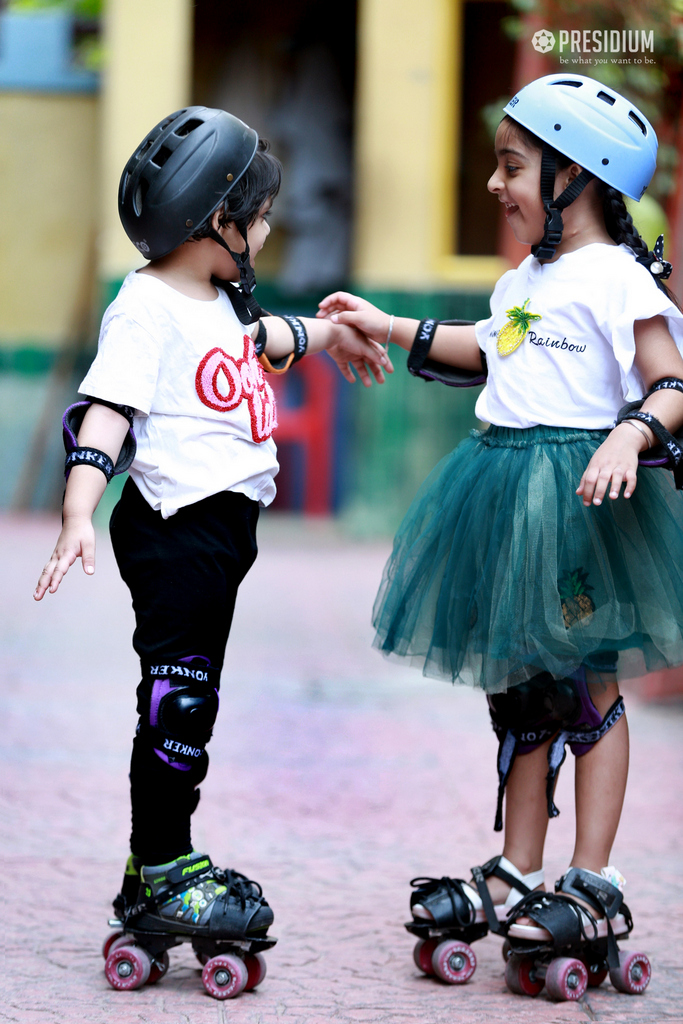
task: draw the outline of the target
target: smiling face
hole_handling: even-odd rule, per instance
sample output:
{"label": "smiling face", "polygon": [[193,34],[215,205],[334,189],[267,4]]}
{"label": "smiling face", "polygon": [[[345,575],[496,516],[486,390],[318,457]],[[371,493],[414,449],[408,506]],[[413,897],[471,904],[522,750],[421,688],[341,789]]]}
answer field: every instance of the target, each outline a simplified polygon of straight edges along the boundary
{"label": "smiling face", "polygon": [[545,215],[540,192],[541,151],[528,146],[513,124],[506,119],[498,126],[494,147],[498,166],[488,182],[488,188],[505,206],[505,214],[517,241],[533,246],[540,241],[544,232]]}

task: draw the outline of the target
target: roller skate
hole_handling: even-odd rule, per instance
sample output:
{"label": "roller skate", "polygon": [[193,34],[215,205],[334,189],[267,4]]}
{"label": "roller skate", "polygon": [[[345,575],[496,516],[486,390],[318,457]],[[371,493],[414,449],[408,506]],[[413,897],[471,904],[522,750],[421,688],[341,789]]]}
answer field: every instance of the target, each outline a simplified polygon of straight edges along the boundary
{"label": "roller skate", "polygon": [[[579,1000],[588,987],[598,987],[608,974],[613,985],[618,991],[630,994],[641,994],[650,982],[651,966],[646,954],[618,949],[617,939],[628,935],[633,927],[632,917],[622,895],[623,879],[614,868],[604,868],[601,875],[583,869],[571,868],[556,884],[555,893],[533,893],[524,897],[510,913],[505,928],[507,943],[506,984],[511,992],[536,997],[544,987],[551,998],[560,1001]],[[520,918],[529,918],[532,924],[519,923]]]}
{"label": "roller skate", "polygon": [[208,856],[194,852],[169,863],[157,866],[140,865],[136,858],[129,858],[122,890],[113,903],[116,916],[108,921],[114,931],[104,942],[105,974],[111,986],[119,990],[132,990],[158,981],[169,969],[168,949],[189,941],[203,968],[202,981],[207,993],[218,999],[231,998],[254,988],[265,978],[266,964],[262,953],[276,944],[276,939],[268,936],[267,931],[273,920],[273,912],[262,895],[261,886],[236,871],[216,869]]}
{"label": "roller skate", "polygon": [[[473,976],[478,961],[470,945],[490,932],[503,935],[503,923],[509,910],[538,886],[543,884],[543,869],[523,876],[511,862],[499,855],[480,867],[473,867],[471,871],[476,890],[462,879],[442,878],[415,878],[410,883],[415,890],[411,897],[412,920],[405,925],[406,929],[418,938],[413,955],[416,966],[427,975],[435,976],[449,984],[463,984]],[[504,904],[494,905],[485,879],[496,876],[512,887]]]}

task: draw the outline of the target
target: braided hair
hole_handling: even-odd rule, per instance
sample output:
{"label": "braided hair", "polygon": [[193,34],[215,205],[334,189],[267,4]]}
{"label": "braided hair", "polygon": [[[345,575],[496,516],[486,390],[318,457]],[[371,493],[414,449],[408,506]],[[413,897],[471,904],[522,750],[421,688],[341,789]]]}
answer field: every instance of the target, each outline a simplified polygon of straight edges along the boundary
{"label": "braided hair", "polygon": [[[626,206],[622,193],[598,179],[596,183],[598,194],[601,199],[606,228],[609,234],[617,244],[625,244],[633,251],[636,258],[649,256],[648,246],[639,233]],[[678,309],[682,309],[677,299],[660,278],[656,278],[657,284]]]}

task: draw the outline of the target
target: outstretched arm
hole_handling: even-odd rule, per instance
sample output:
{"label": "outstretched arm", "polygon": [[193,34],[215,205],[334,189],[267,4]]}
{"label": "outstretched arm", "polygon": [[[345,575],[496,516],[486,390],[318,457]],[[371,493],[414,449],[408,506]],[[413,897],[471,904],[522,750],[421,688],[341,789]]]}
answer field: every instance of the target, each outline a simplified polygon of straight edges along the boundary
{"label": "outstretched arm", "polygon": [[[333,323],[329,320],[305,318],[298,318],[304,326],[308,337],[308,354],[325,350],[334,359],[344,377],[352,383],[355,379],[351,366],[355,369],[365,386],[372,386],[370,372],[378,383],[384,383],[384,371],[393,372],[391,361],[381,345],[374,342],[351,327]],[[276,315],[262,321],[268,334],[265,352],[271,361],[276,361],[293,352],[293,336],[290,328],[284,320]]]}
{"label": "outstretched arm", "polygon": [[[346,292],[339,291],[327,296],[319,305],[319,317],[331,318],[332,322],[353,326],[378,344],[384,344],[388,338],[391,317],[368,301]],[[450,326],[441,324],[437,328],[429,353],[431,359],[466,370],[482,371],[481,352],[478,345],[474,326]],[[409,352],[412,347],[419,324],[419,320],[394,316],[390,341]]]}
{"label": "outstretched arm", "polygon": [[[68,569],[80,555],[84,571],[90,575],[95,572],[95,537],[91,519],[106,487],[107,480],[101,470],[89,465],[76,465],[71,468],[66,487],[63,510],[63,525],[54,550],[39,579],[34,595],[36,601],[41,600],[46,592],[55,593]],[[93,447],[105,452],[116,463],[129,427],[127,419],[109,407],[95,403],[86,412],[78,437],[79,445]]]}
{"label": "outstretched arm", "polygon": [[[624,498],[629,498],[637,486],[638,454],[659,443],[646,423],[638,422],[638,428],[632,425],[634,421],[625,421],[615,427],[595,453],[583,475],[576,493],[582,497],[584,506],[600,505],[607,492],[612,500],[618,497],[624,483]],[[656,381],[669,376],[683,378],[683,360],[662,316],[657,316],[651,319],[634,321],[634,333],[636,350],[635,364],[648,391]],[[647,398],[641,410],[650,413],[660,421],[670,433],[675,433],[683,423],[683,395],[674,389],[659,391]]]}

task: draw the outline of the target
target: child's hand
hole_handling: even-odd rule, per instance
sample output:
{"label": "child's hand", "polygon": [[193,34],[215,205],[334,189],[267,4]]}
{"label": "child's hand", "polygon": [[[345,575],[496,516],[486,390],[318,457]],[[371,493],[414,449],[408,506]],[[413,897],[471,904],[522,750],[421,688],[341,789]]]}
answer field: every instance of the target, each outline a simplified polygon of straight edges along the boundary
{"label": "child's hand", "polygon": [[392,363],[382,346],[370,340],[351,328],[340,325],[332,328],[331,341],[326,347],[327,351],[337,364],[342,375],[351,382],[356,381],[351,367],[353,366],[364,385],[369,388],[372,384],[370,371],[379,385],[385,382],[384,370],[392,374],[394,369]]}
{"label": "child's hand", "polygon": [[600,505],[609,487],[609,497],[614,500],[619,497],[622,483],[625,483],[624,497],[629,499],[636,487],[639,451],[646,447],[639,439],[636,431],[629,427],[627,423],[622,423],[611,432],[592,457],[582,477],[576,493],[583,498],[583,506]]}
{"label": "child's hand", "polygon": [[53,553],[42,573],[33,596],[36,601],[41,600],[48,589],[51,593],[55,593],[69,568],[80,555],[84,571],[91,576],[95,570],[95,533],[89,516],[73,516],[66,518]]}
{"label": "child's hand", "polygon": [[390,317],[385,313],[366,300],[346,292],[340,291],[329,295],[319,303],[318,317],[330,318],[335,323],[353,326],[374,341],[381,345],[386,342],[389,331]]}

